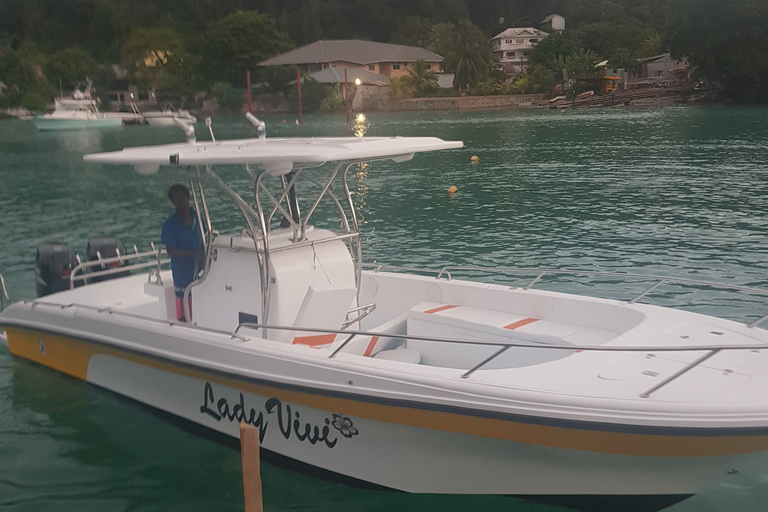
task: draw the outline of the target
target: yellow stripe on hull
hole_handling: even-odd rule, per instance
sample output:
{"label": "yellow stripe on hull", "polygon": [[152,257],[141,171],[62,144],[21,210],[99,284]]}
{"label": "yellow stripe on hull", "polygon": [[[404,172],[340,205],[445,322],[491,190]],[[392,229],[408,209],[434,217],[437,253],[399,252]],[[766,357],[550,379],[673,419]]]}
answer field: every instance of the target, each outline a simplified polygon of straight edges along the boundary
{"label": "yellow stripe on hull", "polygon": [[619,455],[658,457],[708,457],[738,455],[768,451],[768,435],[692,436],[661,435],[617,432],[542,425],[454,413],[359,401],[353,399],[326,396],[250,383],[194,369],[90,342],[18,328],[7,328],[8,345],[11,353],[87,381],[89,360],[96,355],[105,355],[129,361],[170,373],[221,385],[266,397],[272,397],[295,404],[360,418],[517,442],[551,447]]}

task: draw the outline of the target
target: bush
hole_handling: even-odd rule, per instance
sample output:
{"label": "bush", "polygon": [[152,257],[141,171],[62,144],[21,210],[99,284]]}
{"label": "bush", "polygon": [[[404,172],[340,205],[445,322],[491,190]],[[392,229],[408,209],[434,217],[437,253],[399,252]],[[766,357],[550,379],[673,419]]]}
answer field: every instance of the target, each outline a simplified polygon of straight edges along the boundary
{"label": "bush", "polygon": [[[343,100],[339,92],[337,84],[323,84],[310,77],[304,77],[302,81],[302,110],[306,112],[316,112],[320,111],[327,112],[335,111],[341,107]],[[298,109],[298,96],[297,89],[295,86],[291,94],[292,107],[296,112]]]}
{"label": "bush", "polygon": [[242,110],[244,103],[242,94],[236,93],[232,85],[226,82],[215,82],[210,87],[210,92],[211,96],[216,102],[219,109],[223,112],[239,112]]}
{"label": "bush", "polygon": [[22,106],[29,111],[37,112],[46,111],[46,103],[40,94],[34,93],[27,93],[23,98],[21,102]]}

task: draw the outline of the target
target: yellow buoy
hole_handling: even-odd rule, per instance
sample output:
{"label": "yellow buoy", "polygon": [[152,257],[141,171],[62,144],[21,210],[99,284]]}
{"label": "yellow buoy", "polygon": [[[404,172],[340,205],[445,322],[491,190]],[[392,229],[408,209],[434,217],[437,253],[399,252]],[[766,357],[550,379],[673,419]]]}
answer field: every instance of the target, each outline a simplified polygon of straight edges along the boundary
{"label": "yellow buoy", "polygon": [[473,156],[472,155],[471,160],[473,163],[477,163],[479,159],[478,158],[477,156]]}
{"label": "yellow buoy", "polygon": [[450,193],[452,194],[457,192],[458,191],[457,187],[453,186],[452,186],[448,189],[448,193]]}

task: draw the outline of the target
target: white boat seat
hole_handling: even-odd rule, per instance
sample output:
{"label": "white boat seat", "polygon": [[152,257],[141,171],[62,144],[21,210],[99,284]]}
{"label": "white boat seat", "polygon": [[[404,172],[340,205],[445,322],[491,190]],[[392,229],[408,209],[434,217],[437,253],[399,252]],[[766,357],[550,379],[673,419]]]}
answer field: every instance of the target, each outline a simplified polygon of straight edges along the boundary
{"label": "white boat seat", "polygon": [[[346,319],[347,314],[356,295],[356,288],[343,288],[320,286],[309,286],[292,326],[298,327],[339,330]],[[291,331],[288,338],[292,344],[298,344],[319,347],[333,343],[338,335],[331,333],[313,333],[309,331]]]}
{"label": "white boat seat", "polygon": [[[587,327],[512,313],[459,305],[430,302],[421,302],[407,312],[407,335],[433,337],[466,341],[466,343],[435,342],[409,339],[407,345],[421,351],[421,364],[458,368],[469,368],[500,349],[493,344],[517,342],[548,345],[572,345],[575,338],[583,338],[584,331],[589,331],[597,343],[602,343],[615,337],[617,333],[602,330],[598,333]],[[566,356],[571,350],[543,350],[532,348],[521,347],[510,349],[501,357],[487,367],[502,367],[525,366],[544,362]]]}
{"label": "white boat seat", "polygon": [[421,360],[421,354],[417,349],[410,347],[401,347],[396,349],[386,350],[379,351],[376,355],[372,356],[376,359],[386,360],[414,364],[419,364]]}
{"label": "white boat seat", "polygon": [[[375,357],[380,351],[390,351],[403,345],[403,339],[396,335],[406,333],[406,329],[407,313],[404,313],[376,327],[368,328],[371,332],[392,334],[391,337],[363,335],[357,335],[344,346],[341,352],[359,355],[366,357]],[[339,344],[345,340],[339,340]]]}
{"label": "white boat seat", "polygon": [[538,343],[561,344],[568,337],[583,329],[581,326],[556,322],[518,314],[473,307],[427,302],[421,302],[408,311],[408,334],[436,335],[432,329],[423,333],[422,324],[450,326],[455,333],[461,334],[463,330],[472,331],[472,335],[486,341],[503,341],[518,340]]}

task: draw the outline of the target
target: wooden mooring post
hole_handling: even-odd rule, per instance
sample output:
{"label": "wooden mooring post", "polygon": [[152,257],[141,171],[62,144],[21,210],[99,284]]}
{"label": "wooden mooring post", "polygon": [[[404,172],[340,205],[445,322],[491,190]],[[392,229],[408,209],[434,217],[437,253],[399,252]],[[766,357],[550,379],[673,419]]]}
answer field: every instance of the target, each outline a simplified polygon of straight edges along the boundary
{"label": "wooden mooring post", "polygon": [[249,424],[241,423],[240,428],[241,453],[242,461],[245,506],[245,512],[263,512],[262,489],[262,483],[260,475],[260,451],[258,433],[257,428]]}

